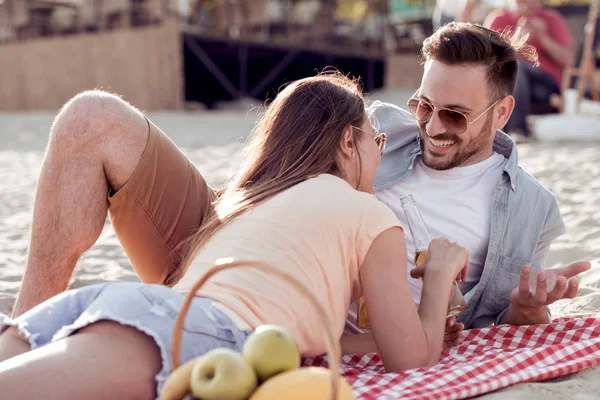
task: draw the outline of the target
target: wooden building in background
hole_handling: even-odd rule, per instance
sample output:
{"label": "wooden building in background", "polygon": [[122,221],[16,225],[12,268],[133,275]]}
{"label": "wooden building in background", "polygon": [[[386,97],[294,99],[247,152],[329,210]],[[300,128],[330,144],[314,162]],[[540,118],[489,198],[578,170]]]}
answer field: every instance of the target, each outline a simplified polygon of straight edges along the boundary
{"label": "wooden building in background", "polygon": [[367,92],[381,87],[416,88],[420,81],[422,67],[417,62],[422,40],[430,33],[430,11],[434,0],[2,0],[0,7],[0,110],[55,110],[75,94],[85,89],[102,88],[118,93],[143,110],[183,109],[188,102],[200,102],[210,107],[219,102],[250,97],[263,100],[274,96],[279,87],[289,81],[314,74],[330,66],[361,79]]}

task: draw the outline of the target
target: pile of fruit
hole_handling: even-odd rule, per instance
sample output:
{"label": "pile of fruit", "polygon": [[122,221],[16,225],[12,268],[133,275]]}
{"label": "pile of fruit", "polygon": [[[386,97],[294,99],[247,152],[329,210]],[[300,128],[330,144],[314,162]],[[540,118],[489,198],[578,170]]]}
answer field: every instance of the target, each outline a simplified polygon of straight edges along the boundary
{"label": "pile of fruit", "polygon": [[[225,348],[214,349],[186,363],[173,372],[165,383],[161,395],[161,400],[181,400],[190,394],[201,400],[270,400],[277,399],[304,400],[308,399],[321,400],[329,400],[331,389],[331,373],[329,369],[314,367],[300,368],[301,358],[296,342],[285,329],[274,325],[264,325],[257,328],[248,338],[241,353]],[[354,400],[351,388],[345,380],[340,378],[337,400]]]}

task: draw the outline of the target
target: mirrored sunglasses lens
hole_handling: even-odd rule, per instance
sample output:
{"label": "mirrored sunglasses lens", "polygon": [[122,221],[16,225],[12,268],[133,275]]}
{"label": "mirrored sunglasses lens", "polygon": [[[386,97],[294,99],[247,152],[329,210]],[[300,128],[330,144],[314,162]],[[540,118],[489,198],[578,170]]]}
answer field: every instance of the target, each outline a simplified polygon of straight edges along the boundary
{"label": "mirrored sunglasses lens", "polygon": [[461,113],[449,110],[444,109],[440,110],[438,114],[441,121],[444,125],[450,132],[457,133],[462,133],[466,130],[467,126],[467,120],[465,116]]}

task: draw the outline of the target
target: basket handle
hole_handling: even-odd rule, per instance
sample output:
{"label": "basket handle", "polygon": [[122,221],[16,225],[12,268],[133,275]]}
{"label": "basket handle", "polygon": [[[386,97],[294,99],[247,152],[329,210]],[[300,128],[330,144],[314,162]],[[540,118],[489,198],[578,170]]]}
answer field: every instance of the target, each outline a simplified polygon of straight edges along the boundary
{"label": "basket handle", "polygon": [[177,317],[174,327],[171,354],[172,367],[175,371],[180,365],[180,353],[184,321],[192,301],[203,284],[216,273],[225,270],[243,267],[250,267],[264,272],[270,274],[276,275],[292,285],[306,297],[308,298],[316,310],[318,318],[323,326],[326,336],[327,344],[327,351],[332,382],[331,381],[332,389],[330,399],[336,400],[339,388],[341,352],[339,342],[332,333],[330,320],[324,308],[305,286],[297,280],[275,268],[263,262],[257,261],[233,261],[229,260],[213,266],[197,281],[188,294]]}

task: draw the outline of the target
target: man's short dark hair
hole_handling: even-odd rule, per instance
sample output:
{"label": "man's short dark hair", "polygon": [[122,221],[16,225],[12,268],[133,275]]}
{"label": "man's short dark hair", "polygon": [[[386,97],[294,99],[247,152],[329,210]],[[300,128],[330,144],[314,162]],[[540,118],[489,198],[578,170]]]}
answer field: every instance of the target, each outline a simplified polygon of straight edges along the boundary
{"label": "man's short dark hair", "polygon": [[491,96],[495,99],[512,94],[516,85],[518,69],[518,57],[524,57],[537,64],[537,53],[535,48],[526,44],[528,36],[519,30],[513,31],[505,30],[502,34],[475,24],[452,22],[440,28],[432,35],[425,40],[422,49],[422,54],[426,61],[435,60],[448,65],[458,65],[462,64],[487,66],[487,77]]}

